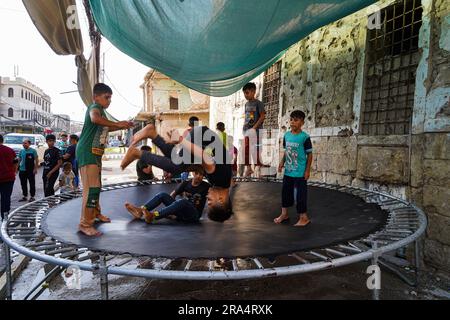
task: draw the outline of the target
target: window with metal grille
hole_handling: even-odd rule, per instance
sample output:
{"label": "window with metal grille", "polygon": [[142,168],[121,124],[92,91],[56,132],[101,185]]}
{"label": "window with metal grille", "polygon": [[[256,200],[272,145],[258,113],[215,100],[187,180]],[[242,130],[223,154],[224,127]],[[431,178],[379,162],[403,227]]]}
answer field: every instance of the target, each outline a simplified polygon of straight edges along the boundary
{"label": "window with metal grille", "polygon": [[265,129],[278,129],[279,99],[281,79],[281,61],[279,61],[266,70],[264,75],[263,92],[263,102],[265,106],[266,116],[265,120],[263,125]]}
{"label": "window with metal grille", "polygon": [[420,57],[418,46],[419,31],[422,24],[422,8],[420,0],[399,0],[381,11],[382,28],[378,29],[368,30],[366,57],[365,84],[361,130],[363,135],[398,135],[409,134],[411,127],[411,122],[414,99],[416,72]]}
{"label": "window with metal grille", "polygon": [[178,99],[176,98],[170,97],[170,110],[178,110],[179,106],[178,105]]}

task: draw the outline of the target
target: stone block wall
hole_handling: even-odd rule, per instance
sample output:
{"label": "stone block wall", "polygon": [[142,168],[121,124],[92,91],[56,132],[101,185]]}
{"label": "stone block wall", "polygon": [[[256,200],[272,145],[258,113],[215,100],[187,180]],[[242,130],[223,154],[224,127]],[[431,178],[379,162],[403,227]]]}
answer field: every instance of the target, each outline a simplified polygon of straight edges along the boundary
{"label": "stone block wall", "polygon": [[[314,153],[311,179],[343,185],[350,185],[382,191],[410,200],[422,208],[428,216],[429,222],[423,248],[423,255],[427,265],[450,271],[450,102],[450,2],[446,0],[422,0],[423,16],[419,39],[420,60],[417,74],[411,135],[363,136],[360,129],[362,103],[364,96],[364,85],[367,25],[368,17],[383,8],[395,2],[394,0],[383,0],[367,8],[318,30],[291,47],[282,58],[282,73],[280,93],[280,127],[289,128],[289,113],[298,108],[306,113],[305,131],[309,133],[313,141]],[[243,114],[243,97],[238,93],[230,97],[213,99],[211,107],[220,106],[211,120],[224,119],[232,135],[240,136],[241,128],[236,122]]]}
{"label": "stone block wall", "polygon": [[427,265],[450,271],[450,122],[450,2],[443,0],[422,0],[423,12],[423,24],[420,34],[420,49],[421,61],[418,67],[412,129],[411,135],[365,136],[360,133],[360,119],[363,96],[367,17],[376,10],[390,4],[395,1],[379,1],[376,7],[370,7],[318,30],[292,47],[283,58],[282,83],[282,112],[280,116],[282,125],[289,127],[289,112],[295,109],[302,109],[307,115],[305,130],[311,134],[314,147],[314,155],[312,179],[337,184],[358,186],[383,191],[410,200],[423,208],[429,219],[423,253]]}

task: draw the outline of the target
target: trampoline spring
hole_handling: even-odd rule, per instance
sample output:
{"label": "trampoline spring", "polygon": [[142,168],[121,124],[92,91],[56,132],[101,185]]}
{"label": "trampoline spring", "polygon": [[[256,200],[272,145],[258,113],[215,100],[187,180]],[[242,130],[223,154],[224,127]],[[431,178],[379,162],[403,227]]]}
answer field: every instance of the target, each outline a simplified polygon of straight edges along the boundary
{"label": "trampoline spring", "polygon": [[[130,256],[129,258],[127,258],[115,264],[116,267],[120,267],[132,261],[133,260]],[[168,266],[170,264],[169,262]]]}
{"label": "trampoline spring", "polygon": [[353,252],[360,253],[363,251],[357,248],[354,248],[349,246],[343,245],[338,245],[339,248],[347,250]]}
{"label": "trampoline spring", "polygon": [[113,255],[108,255],[105,257],[105,261],[109,261],[115,258],[117,256]]}
{"label": "trampoline spring", "polygon": [[309,251],[309,255],[310,254],[321,259],[325,261],[329,261],[330,259],[330,258],[320,254],[314,251]]}
{"label": "trampoline spring", "polygon": [[42,242],[38,242],[30,243],[24,246],[27,246],[25,247],[31,248],[41,246],[55,244],[55,242],[53,241],[44,241]]}
{"label": "trampoline spring", "polygon": [[64,253],[72,251],[76,248],[73,247],[65,247],[67,248],[62,248],[50,251],[49,251],[45,254],[50,255],[55,255],[60,253]]}
{"label": "trampoline spring", "polygon": [[400,235],[398,233],[386,232],[385,232],[380,235],[380,236],[385,237],[389,237],[397,239],[399,239],[399,240],[404,238],[404,236]]}
{"label": "trampoline spring", "polygon": [[414,233],[410,230],[402,229],[392,229],[389,228],[385,230],[389,232],[387,233],[394,233],[409,234],[407,235]]}
{"label": "trampoline spring", "polygon": [[408,230],[409,230],[419,223],[418,221],[411,221],[407,222],[399,221],[388,221],[386,227],[387,228],[399,230],[403,229]]}
{"label": "trampoline spring", "polygon": [[412,220],[403,220],[391,219],[387,221],[389,225],[403,226],[406,225],[413,225],[417,223],[418,223],[418,221]]}
{"label": "trampoline spring", "polygon": [[381,236],[376,236],[372,238],[371,237],[372,241],[380,242],[381,240],[393,242],[398,241],[404,239],[402,238],[394,237],[379,235]]}
{"label": "trampoline spring", "polygon": [[76,260],[80,262],[91,259],[94,259],[99,257],[99,254],[97,253],[90,253],[85,256],[81,257],[80,257],[77,259]]}
{"label": "trampoline spring", "polygon": [[38,230],[34,230],[36,231],[30,231],[20,232],[16,232],[11,235],[17,236],[24,235],[22,236],[30,235],[34,235],[39,233],[40,231]]}
{"label": "trampoline spring", "polygon": [[7,231],[15,231],[30,230],[34,230],[37,228],[31,227],[12,227],[7,229],[9,230]]}
{"label": "trampoline spring", "polygon": [[337,250],[329,249],[331,248],[329,248],[324,249],[328,252],[337,256],[343,257],[348,256],[347,254]]}
{"label": "trampoline spring", "polygon": [[387,220],[388,223],[393,224],[407,224],[411,222],[417,222],[416,220],[410,219],[400,219],[393,217]]}
{"label": "trampoline spring", "polygon": [[164,270],[171,264],[172,260],[173,259],[165,259],[163,263],[161,263],[161,265],[158,269],[160,270]]}
{"label": "trampoline spring", "polygon": [[59,248],[63,247],[61,246],[63,245],[59,244],[53,243],[55,244],[49,245],[39,246],[35,248],[35,251],[44,251],[51,250]]}
{"label": "trampoline spring", "polygon": [[34,216],[36,213],[36,211],[29,212],[25,211],[19,211],[21,212],[16,212],[14,215],[14,217],[23,216],[27,217],[32,216]]}
{"label": "trampoline spring", "polygon": [[399,203],[399,201],[395,199],[385,199],[387,200],[382,200],[380,204],[384,206],[384,205],[397,204]]}
{"label": "trampoline spring", "polygon": [[29,235],[31,236],[25,235],[13,235],[11,236],[15,238],[13,239],[35,239],[39,237],[40,235],[41,234],[38,234],[34,235]]}
{"label": "trampoline spring", "polygon": [[254,263],[256,264],[259,269],[264,269],[264,267],[261,263],[257,258],[253,258]]}
{"label": "trampoline spring", "polygon": [[404,216],[392,215],[390,219],[390,220],[403,221],[414,221],[416,217],[417,216]]}
{"label": "trampoline spring", "polygon": [[60,258],[71,258],[84,253],[87,251],[85,250],[74,250],[66,253],[62,253],[60,256]]}
{"label": "trampoline spring", "polygon": [[233,259],[232,262],[232,266],[234,271],[239,271],[238,265],[236,259]]}
{"label": "trampoline spring", "polygon": [[14,217],[9,221],[14,222],[34,222],[37,220],[34,218],[20,218],[20,217],[18,218]]}
{"label": "trampoline spring", "polygon": [[184,269],[185,273],[186,272],[189,270],[191,266],[193,261],[192,260],[188,260]]}
{"label": "trampoline spring", "polygon": [[307,260],[294,253],[290,255],[292,256],[296,259],[303,264],[307,264],[311,263]]}
{"label": "trampoline spring", "polygon": [[417,218],[417,214],[409,213],[408,214],[402,213],[390,212],[389,214],[389,218],[406,219],[412,219]]}

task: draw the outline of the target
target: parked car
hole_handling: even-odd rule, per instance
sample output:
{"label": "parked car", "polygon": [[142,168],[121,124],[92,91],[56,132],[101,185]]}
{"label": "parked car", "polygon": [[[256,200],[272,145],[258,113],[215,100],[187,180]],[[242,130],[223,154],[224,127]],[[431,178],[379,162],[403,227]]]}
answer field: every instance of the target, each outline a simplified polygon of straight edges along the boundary
{"label": "parked car", "polygon": [[40,134],[28,134],[14,133],[10,133],[4,136],[4,145],[5,145],[11,148],[15,151],[16,155],[23,149],[22,142],[23,144],[24,139],[29,139],[31,142],[31,147],[37,151],[39,163],[43,162],[44,151],[48,148],[44,136]]}
{"label": "parked car", "polygon": [[111,147],[123,147],[126,145],[123,142],[123,141],[116,139],[111,139],[110,141],[109,139],[108,146]]}

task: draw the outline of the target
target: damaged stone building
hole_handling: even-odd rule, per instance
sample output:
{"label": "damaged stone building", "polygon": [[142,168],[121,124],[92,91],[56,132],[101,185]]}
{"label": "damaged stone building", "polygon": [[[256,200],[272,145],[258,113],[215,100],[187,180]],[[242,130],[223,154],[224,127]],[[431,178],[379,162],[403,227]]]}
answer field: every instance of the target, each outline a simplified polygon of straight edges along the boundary
{"label": "damaged stone building", "polygon": [[[426,264],[450,272],[450,2],[446,0],[384,0],[318,30],[291,47],[278,62],[257,79],[258,97],[265,103],[267,116],[264,126],[268,129],[289,129],[289,113],[295,109],[302,109],[307,115],[304,130],[311,135],[314,148],[313,170],[311,179],[336,184],[357,186],[383,191],[412,201],[426,212],[428,219],[428,228],[423,244],[423,257]],[[210,125],[214,128],[216,121],[224,121],[236,144],[242,136],[245,99],[240,91],[229,97],[211,99]]]}
{"label": "damaged stone building", "polygon": [[156,122],[158,130],[163,136],[169,130],[174,128],[182,132],[187,128],[189,118],[194,115],[198,117],[201,124],[209,124],[209,109],[210,97],[192,90],[183,85],[178,82],[155,70],[150,70],[146,75],[143,83],[141,87],[143,90],[143,100],[144,106],[143,110],[139,112],[135,118],[136,121],[141,121],[144,123],[154,116],[160,120]]}

